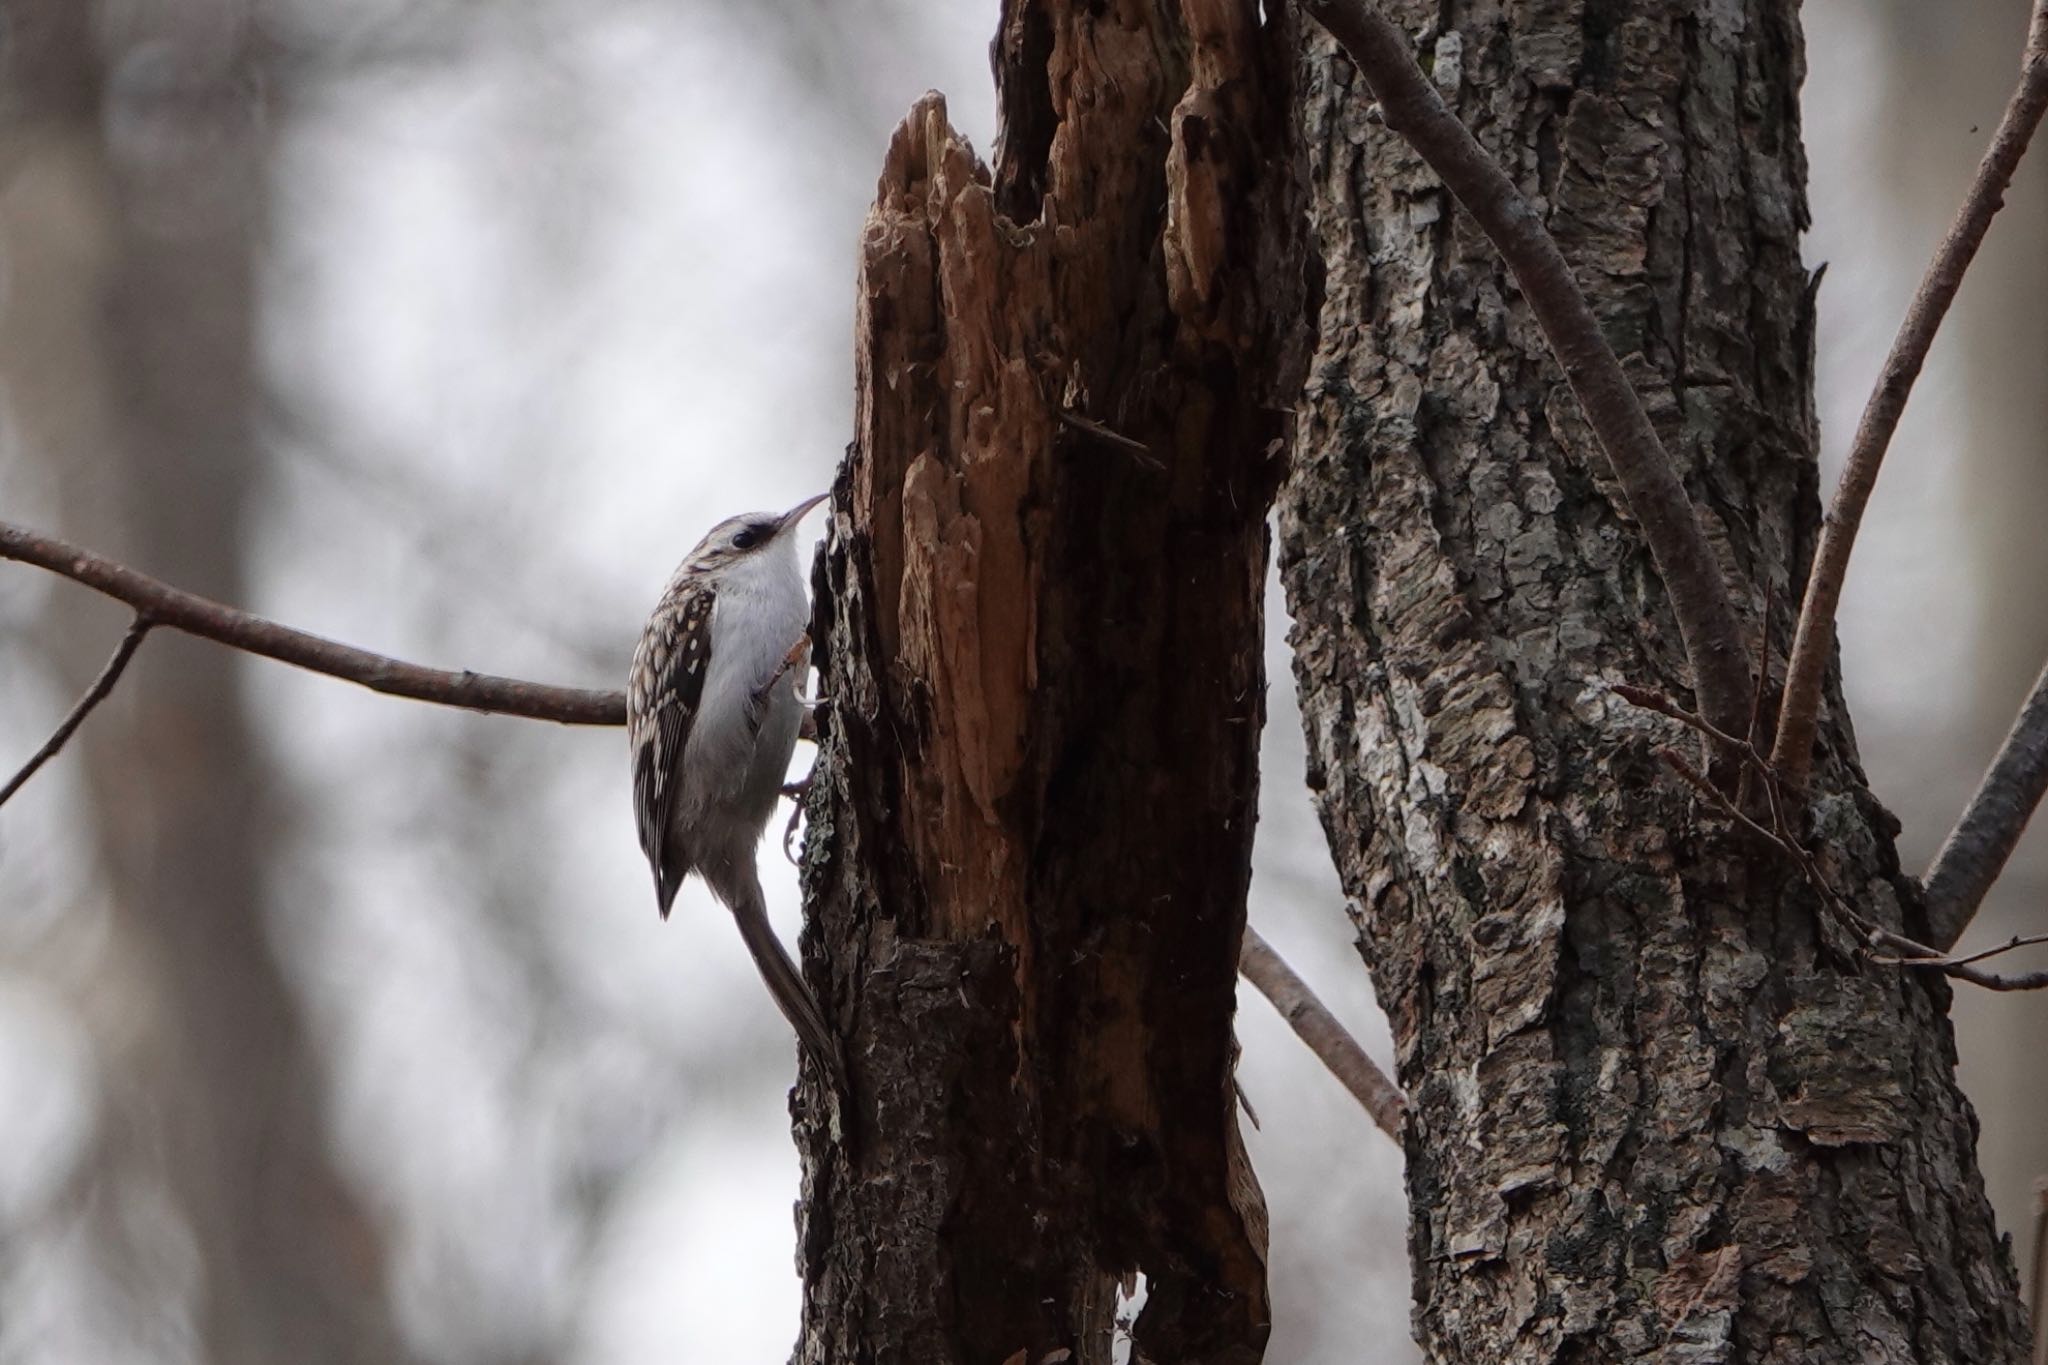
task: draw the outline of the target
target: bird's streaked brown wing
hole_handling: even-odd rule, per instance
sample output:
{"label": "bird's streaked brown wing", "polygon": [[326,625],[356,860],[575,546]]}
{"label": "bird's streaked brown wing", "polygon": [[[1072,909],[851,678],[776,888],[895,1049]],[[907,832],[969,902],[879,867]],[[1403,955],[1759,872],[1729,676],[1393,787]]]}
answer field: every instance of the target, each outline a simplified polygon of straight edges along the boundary
{"label": "bird's streaked brown wing", "polygon": [[654,874],[659,910],[665,919],[691,862],[689,851],[675,846],[668,834],[670,816],[681,780],[680,765],[692,722],[698,711],[709,661],[709,627],[715,592],[708,584],[686,583],[666,595],[647,625],[636,648],[627,691],[628,733],[633,759],[634,795],[640,843]]}

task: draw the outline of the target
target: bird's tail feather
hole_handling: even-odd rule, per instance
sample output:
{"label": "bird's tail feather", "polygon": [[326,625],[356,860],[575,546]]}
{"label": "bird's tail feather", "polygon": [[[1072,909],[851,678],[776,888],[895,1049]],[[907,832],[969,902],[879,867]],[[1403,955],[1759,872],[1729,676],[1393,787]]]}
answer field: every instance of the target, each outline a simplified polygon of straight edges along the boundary
{"label": "bird's tail feather", "polygon": [[731,909],[742,937],[767,987],[807,1050],[843,1089],[845,1074],[839,1046],[798,967],[775,934],[767,916],[764,901],[756,885],[751,894],[738,897]]}

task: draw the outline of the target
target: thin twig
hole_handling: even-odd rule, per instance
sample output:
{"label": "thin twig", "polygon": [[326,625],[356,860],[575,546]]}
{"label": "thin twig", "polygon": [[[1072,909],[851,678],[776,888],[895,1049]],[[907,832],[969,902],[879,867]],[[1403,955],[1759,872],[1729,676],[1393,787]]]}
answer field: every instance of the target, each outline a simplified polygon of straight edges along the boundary
{"label": "thin twig", "polygon": [[1144,468],[1154,472],[1162,471],[1167,467],[1146,444],[1069,408],[1056,406],[1052,410],[1058,422],[1125,452]]}
{"label": "thin twig", "polygon": [[[1761,742],[1760,731],[1769,677],[1770,626],[1774,602],[1774,583],[1767,573],[1763,585],[1763,607],[1758,619],[1756,656],[1752,666],[1753,683],[1748,721],[1743,732],[1744,739],[1753,752]],[[1750,781],[1754,773],[1746,766],[1741,773],[1736,799],[1737,805],[1746,806],[1751,796]]]}
{"label": "thin twig", "polygon": [[1748,740],[1736,737],[1693,712],[1687,710],[1663,693],[1627,683],[1611,683],[1610,690],[1633,705],[1658,713],[1684,724],[1739,756],[1762,762],[1762,756]]}
{"label": "thin twig", "polygon": [[1933,948],[1887,930],[1878,929],[1871,937],[1873,944],[1893,949],[1899,956],[1880,960],[1891,965],[1941,965],[1943,955]]}
{"label": "thin twig", "polygon": [[1352,1036],[1305,983],[1254,929],[1247,926],[1241,951],[1240,972],[1269,1000],[1298,1036],[1354,1096],[1380,1130],[1399,1143],[1406,1100],[1397,1085],[1381,1071]]}
{"label": "thin twig", "polygon": [[[1736,741],[1648,689],[1615,687],[1617,692],[1633,702],[1677,719],[1737,751],[1746,769],[1760,776],[1772,819],[1768,828],[1744,812],[1730,796],[1670,746],[1658,749],[1659,758],[1721,814],[1785,854],[1820,898],[1823,910],[1861,942],[1861,956],[1875,964],[1930,969],[1996,992],[2048,989],[2048,970],[2015,975],[1996,974],[1975,965],[1984,959],[2017,948],[2048,941],[2048,935],[2024,936],[1996,948],[1962,957],[1950,957],[1941,950],[1888,930],[1863,915],[1833,886],[1811,850],[1805,848],[1791,828],[1786,803],[1779,798],[1785,780],[1745,742]],[[1896,956],[1878,954],[1880,948],[1891,950]]]}
{"label": "thin twig", "polygon": [[1965,955],[1943,955],[1929,945],[1913,944],[1915,948],[1927,948],[1927,953],[1916,953],[1910,957],[1872,959],[1889,965],[1952,966],[1969,965],[2019,949],[2048,943],[2048,934],[2015,935],[2003,943]]}
{"label": "thin twig", "polygon": [[[1986,989],[2002,992],[2016,992],[2048,989],[2048,969],[2012,975],[1991,972],[1963,961],[1937,958],[1908,957],[1897,964],[1908,967],[1935,970]],[[1905,940],[1905,945],[1924,947]]]}
{"label": "thin twig", "polygon": [[2035,0],[2020,79],[1962,205],[1920,283],[1856,430],[1833,503],[1824,523],[1810,574],[1788,665],[1773,763],[1795,787],[1803,787],[1809,771],[1826,666],[1833,653],[1835,619],[1854,542],[1888,447],[1935,336],[2003,200],[2004,193],[2048,105],[2048,0]]}
{"label": "thin twig", "polygon": [[1924,880],[1930,942],[1941,948],[1949,948],[1961,937],[2012,853],[2048,786],[2048,665],[2044,665],[2010,730],[1953,831],[1944,842]]}
{"label": "thin twig", "polygon": [[1722,814],[1778,848],[1796,861],[1798,857],[1796,846],[1771,829],[1767,829],[1741,810],[1703,774],[1694,769],[1678,751],[1669,747],[1658,750],[1659,756],[1675,773],[1709,800]]}
{"label": "thin twig", "polygon": [[444,705],[568,724],[615,726],[625,723],[623,693],[557,687],[499,676],[427,668],[312,635],[175,588],[89,551],[5,522],[0,522],[0,557],[41,567],[129,605],[153,623],[393,695]]}
{"label": "thin twig", "polygon": [[1404,137],[1481,227],[1506,261],[1625,493],[1665,584],[1693,672],[1700,712],[1721,729],[1737,732],[1744,722],[1750,688],[1746,651],[1726,581],[1682,481],[1557,245],[1526,198],[1446,105],[1414,59],[1410,39],[1362,0],[1301,0],[1303,9],[1330,32],[1351,58],[1379,102],[1386,126]]}
{"label": "thin twig", "polygon": [[0,807],[4,805],[47,761],[58,753],[91,712],[109,695],[154,623],[147,615],[137,612],[120,642],[96,678],[59,724],[49,738],[27,762],[0,790]]}

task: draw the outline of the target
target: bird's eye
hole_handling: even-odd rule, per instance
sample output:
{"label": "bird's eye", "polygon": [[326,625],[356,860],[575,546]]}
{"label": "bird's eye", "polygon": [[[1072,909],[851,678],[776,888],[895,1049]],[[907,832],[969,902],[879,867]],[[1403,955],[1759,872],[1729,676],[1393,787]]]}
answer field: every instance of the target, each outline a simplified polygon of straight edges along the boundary
{"label": "bird's eye", "polygon": [[745,550],[753,547],[759,540],[759,533],[753,527],[747,527],[739,530],[732,536],[731,544],[734,549]]}

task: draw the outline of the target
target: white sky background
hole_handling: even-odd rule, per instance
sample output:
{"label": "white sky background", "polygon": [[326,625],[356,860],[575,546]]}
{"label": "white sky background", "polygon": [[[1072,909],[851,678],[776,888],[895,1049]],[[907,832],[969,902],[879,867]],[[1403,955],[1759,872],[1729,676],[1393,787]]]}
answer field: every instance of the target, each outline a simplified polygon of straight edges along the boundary
{"label": "white sky background", "polygon": [[[553,0],[494,6],[447,47],[398,0],[306,1],[294,13],[296,45],[333,61],[281,117],[265,328],[280,470],[252,608],[301,626],[418,660],[589,686],[618,683],[639,622],[674,563],[712,521],[741,509],[782,507],[829,485],[851,427],[853,289],[858,233],[890,129],[927,86],[947,91],[955,123],[990,151],[993,0],[784,4]],[[339,1150],[395,1233],[391,1270],[405,1329],[422,1351],[454,1363],[536,1354],[588,1364],[785,1360],[797,1324],[792,1208],[798,1173],[784,1106],[795,1047],[722,913],[693,881],[664,926],[633,834],[621,737],[404,704],[260,662],[250,685],[292,785],[298,839],[277,878],[280,939],[331,1046]],[[1404,1358],[1409,1314],[1398,1155],[1248,990],[1242,1080],[1265,1125],[1247,1137],[1273,1212],[1274,1361],[1300,1365]],[[1948,754],[1959,724],[1929,698],[1973,642],[1952,603],[1972,591],[1955,554],[1957,393],[1940,354],[1917,395],[1868,527],[1845,609],[1845,660],[1872,776],[1908,820],[1909,864],[1930,850],[1983,757]],[[1821,398],[1831,470],[1930,241],[1892,241],[1864,131],[1883,90],[1854,0],[1809,0],[1808,127],[1816,221],[1807,259],[1832,263],[1822,298]],[[1278,593],[1268,651],[1272,693],[1252,918],[1386,1062],[1389,1050],[1305,789]],[[25,981],[0,971],[0,1225],[37,1197],[91,1121],[79,1027]],[[796,875],[767,844],[762,862],[781,929],[794,933]],[[1927,112],[1988,130],[2010,73],[1985,79],[1986,112]],[[369,56],[397,32],[435,48],[410,59]],[[5,715],[7,753],[34,743],[35,726]],[[1960,132],[1959,184],[1982,139]]]}

